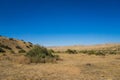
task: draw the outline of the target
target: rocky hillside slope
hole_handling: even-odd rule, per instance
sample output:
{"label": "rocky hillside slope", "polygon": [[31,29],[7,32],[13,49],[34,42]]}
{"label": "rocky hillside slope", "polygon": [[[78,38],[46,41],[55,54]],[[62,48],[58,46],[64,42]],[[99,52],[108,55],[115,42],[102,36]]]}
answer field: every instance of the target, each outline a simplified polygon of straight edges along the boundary
{"label": "rocky hillside slope", "polygon": [[0,53],[3,53],[1,52],[6,53],[24,53],[30,50],[33,46],[34,45],[30,42],[26,42],[22,40],[18,40],[13,38],[9,38],[1,36],[0,37]]}

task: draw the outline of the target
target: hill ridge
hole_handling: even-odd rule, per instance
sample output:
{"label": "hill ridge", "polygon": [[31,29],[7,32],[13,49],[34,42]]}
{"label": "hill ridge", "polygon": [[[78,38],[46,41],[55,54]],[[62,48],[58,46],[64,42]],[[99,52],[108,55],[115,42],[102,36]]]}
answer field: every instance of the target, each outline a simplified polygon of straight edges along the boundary
{"label": "hill ridge", "polygon": [[24,40],[20,40],[12,38],[4,37],[5,36],[0,36],[0,48],[4,50],[4,51],[8,53],[13,52],[11,53],[15,52],[13,53],[19,53],[21,51],[25,52],[30,50],[33,46],[34,45],[30,42],[25,42]]}

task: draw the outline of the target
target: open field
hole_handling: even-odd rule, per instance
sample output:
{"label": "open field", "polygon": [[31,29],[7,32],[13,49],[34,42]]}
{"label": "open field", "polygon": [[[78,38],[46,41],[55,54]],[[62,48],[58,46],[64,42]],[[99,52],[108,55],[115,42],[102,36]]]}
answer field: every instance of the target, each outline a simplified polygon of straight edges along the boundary
{"label": "open field", "polygon": [[0,61],[0,80],[120,80],[120,55],[115,55],[97,56],[93,55],[79,54],[69,54],[61,53],[60,56],[63,60],[60,61],[56,63],[34,64],[20,64],[12,63],[9,61],[5,60]]}
{"label": "open field", "polygon": [[70,46],[56,46],[48,47],[48,49],[53,49],[55,51],[66,51],[67,49],[76,50],[99,50],[109,48],[115,49],[113,48],[118,47],[120,46],[120,43],[117,44],[105,44],[91,45],[76,45],[72,46],[74,45]]}
{"label": "open field", "polygon": [[[0,80],[120,80],[120,44],[106,44],[87,46],[64,46],[58,47],[60,46],[54,47],[49,47],[45,48],[41,46],[41,47],[37,45],[37,47],[31,43],[30,42],[26,42],[22,40],[17,40],[12,38],[0,37]],[[71,49],[67,52],[65,51],[69,49]],[[37,63],[39,62],[45,62],[43,63]],[[71,52],[72,50],[72,54]],[[31,61],[32,59],[32,63]]]}

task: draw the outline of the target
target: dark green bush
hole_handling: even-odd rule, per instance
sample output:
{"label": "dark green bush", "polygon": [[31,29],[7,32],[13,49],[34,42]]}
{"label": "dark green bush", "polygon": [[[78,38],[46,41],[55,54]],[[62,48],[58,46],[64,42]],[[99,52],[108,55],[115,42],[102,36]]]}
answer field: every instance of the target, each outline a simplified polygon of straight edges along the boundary
{"label": "dark green bush", "polygon": [[117,51],[109,51],[109,54],[117,54]]}
{"label": "dark green bush", "polygon": [[9,40],[14,40],[14,38],[9,38]]}
{"label": "dark green bush", "polygon": [[23,49],[19,46],[16,46],[17,49]]}
{"label": "dark green bush", "polygon": [[32,63],[40,63],[53,62],[53,61],[58,59],[58,56],[54,55],[48,50],[46,50],[48,49],[42,46],[36,45],[35,44],[34,48],[27,53],[26,56],[29,57]]}
{"label": "dark green bush", "polygon": [[20,52],[18,53],[25,53],[26,51],[22,49],[18,51]]}
{"label": "dark green bush", "polygon": [[107,52],[103,50],[83,50],[78,52],[86,54],[91,55],[105,55]]}
{"label": "dark green bush", "polygon": [[31,45],[30,43],[29,47],[33,47],[32,43]]}
{"label": "dark green bush", "polygon": [[106,52],[102,51],[99,50],[95,52],[95,55],[100,55],[104,56],[106,54],[104,53]]}
{"label": "dark green bush", "polygon": [[4,53],[5,52],[0,46],[0,53]]}
{"label": "dark green bush", "polygon": [[0,47],[10,50],[11,50],[13,49],[5,45],[0,44]]}
{"label": "dark green bush", "polygon": [[62,51],[54,51],[54,53],[62,53]]}
{"label": "dark green bush", "polygon": [[25,47],[29,48],[31,47],[27,46]]}
{"label": "dark green bush", "polygon": [[87,50],[82,50],[80,51],[78,52],[80,53],[87,53]]}
{"label": "dark green bush", "polygon": [[22,42],[25,44],[26,44],[26,42]]}
{"label": "dark green bush", "polygon": [[93,50],[88,50],[87,53],[88,54],[90,55],[95,54],[95,51]]}
{"label": "dark green bush", "polygon": [[9,51],[13,54],[15,54],[15,52],[13,50]]}
{"label": "dark green bush", "polygon": [[28,43],[32,45],[31,41],[30,43],[29,41]]}
{"label": "dark green bush", "polygon": [[66,53],[73,54],[77,54],[77,51],[75,50],[67,49],[69,50],[65,51]]}
{"label": "dark green bush", "polygon": [[23,40],[20,40],[25,44],[27,43]]}
{"label": "dark green bush", "polygon": [[49,49],[50,54],[51,53],[55,53],[55,52],[53,49]]}

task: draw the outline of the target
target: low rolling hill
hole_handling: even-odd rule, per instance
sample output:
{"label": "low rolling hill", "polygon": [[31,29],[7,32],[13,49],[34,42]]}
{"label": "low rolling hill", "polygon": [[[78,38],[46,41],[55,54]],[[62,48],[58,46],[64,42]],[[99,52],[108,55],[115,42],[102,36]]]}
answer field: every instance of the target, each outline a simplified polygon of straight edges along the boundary
{"label": "low rolling hill", "polygon": [[29,51],[33,46],[34,45],[30,42],[26,42],[22,40],[18,40],[13,38],[9,38],[1,36],[0,37],[0,52],[9,53],[23,53]]}

